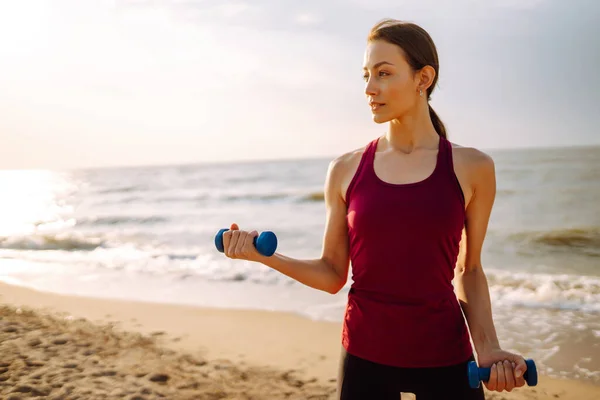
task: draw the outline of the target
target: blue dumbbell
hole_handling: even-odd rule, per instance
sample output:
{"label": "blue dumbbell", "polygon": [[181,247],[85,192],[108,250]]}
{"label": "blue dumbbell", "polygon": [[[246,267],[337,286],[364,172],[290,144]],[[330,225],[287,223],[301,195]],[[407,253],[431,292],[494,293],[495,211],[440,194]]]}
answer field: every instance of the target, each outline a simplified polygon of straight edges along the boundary
{"label": "blue dumbbell", "polygon": [[[258,237],[254,237],[253,243],[259,253],[267,257],[272,256],[275,252],[278,244],[276,235],[270,231],[263,231]],[[224,252],[223,237],[223,233],[230,229],[222,229],[218,231],[215,237],[215,246],[219,252]]]}
{"label": "blue dumbbell", "polygon": [[[490,378],[491,368],[479,368],[474,360],[468,363],[468,376],[469,384],[471,388],[478,388],[480,385],[480,381],[484,381],[487,382]],[[528,385],[529,386],[536,386],[538,381],[537,369],[535,363],[532,359],[525,360],[527,366],[527,370],[523,377]]]}

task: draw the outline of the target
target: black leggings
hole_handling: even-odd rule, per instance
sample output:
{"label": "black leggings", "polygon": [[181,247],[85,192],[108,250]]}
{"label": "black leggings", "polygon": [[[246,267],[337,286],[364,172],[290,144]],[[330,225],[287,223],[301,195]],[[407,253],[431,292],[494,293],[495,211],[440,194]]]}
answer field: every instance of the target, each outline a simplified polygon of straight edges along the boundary
{"label": "black leggings", "polygon": [[462,363],[446,367],[424,368],[403,368],[384,365],[368,361],[349,354],[342,349],[338,390],[339,400],[400,400],[400,392],[416,394],[417,400],[485,400],[482,384],[478,389],[473,389],[468,385],[467,366],[468,361],[473,361],[474,357]]}

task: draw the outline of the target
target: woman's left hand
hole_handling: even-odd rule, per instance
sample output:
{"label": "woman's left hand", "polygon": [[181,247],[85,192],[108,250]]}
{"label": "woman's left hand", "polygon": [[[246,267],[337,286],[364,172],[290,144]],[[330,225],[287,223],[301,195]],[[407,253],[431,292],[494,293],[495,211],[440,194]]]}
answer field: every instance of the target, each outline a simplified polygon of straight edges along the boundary
{"label": "woman's left hand", "polygon": [[489,381],[483,383],[488,390],[500,392],[505,391],[510,392],[515,388],[526,385],[523,376],[527,368],[524,358],[520,355],[502,350],[503,349],[497,349],[484,354],[478,354],[478,361],[479,367],[484,367],[491,368]]}

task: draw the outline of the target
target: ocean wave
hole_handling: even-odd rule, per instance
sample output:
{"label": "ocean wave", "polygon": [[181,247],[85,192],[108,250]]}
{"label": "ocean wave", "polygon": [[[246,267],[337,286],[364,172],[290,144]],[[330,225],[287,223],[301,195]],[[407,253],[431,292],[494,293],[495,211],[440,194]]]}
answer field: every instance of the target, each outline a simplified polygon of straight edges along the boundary
{"label": "ocean wave", "polygon": [[131,185],[129,186],[115,187],[103,189],[98,190],[96,193],[99,194],[105,194],[122,193],[126,193],[142,191],[147,191],[149,187],[143,186],[135,185]]}
{"label": "ocean wave", "polygon": [[91,217],[79,219],[76,224],[79,226],[103,226],[107,225],[134,224],[140,224],[145,225],[149,224],[164,223],[169,221],[167,218],[158,216],[139,217],[127,216],[106,216],[104,217]]}
{"label": "ocean wave", "polygon": [[600,312],[600,277],[561,274],[559,275],[536,273],[500,271],[493,269],[486,273],[489,282],[490,290],[496,304],[519,306],[530,308],[540,308],[564,310],[574,310],[590,312]]}
{"label": "ocean wave", "polygon": [[256,174],[258,175],[253,175],[233,176],[228,178],[227,177],[225,181],[230,184],[235,184],[242,183],[240,184],[254,183],[263,181],[267,181],[269,180],[269,176],[265,174]]}
{"label": "ocean wave", "polygon": [[324,201],[324,193],[322,192],[300,193],[302,194],[294,193],[287,193],[283,192],[281,193],[255,194],[227,195],[222,197],[221,200],[226,201],[248,201],[252,202],[259,201],[288,200],[299,202],[319,202]]}
{"label": "ocean wave", "polygon": [[523,232],[511,235],[511,239],[529,244],[559,249],[579,250],[583,250],[590,255],[595,255],[600,256],[600,227],[591,226],[593,227],[570,228],[560,229],[550,231],[536,232]]}
{"label": "ocean wave", "polygon": [[[600,313],[600,277],[571,275],[558,275],[528,272],[522,272],[516,273],[502,270],[490,269],[486,273],[494,305],[502,307],[521,307],[531,309],[543,309],[553,311],[559,310],[595,313]],[[261,268],[239,266],[225,263],[223,264],[212,264],[210,268],[202,268],[198,270],[185,270],[185,277],[200,276],[205,279],[216,281],[244,281],[265,286],[282,285],[302,285],[281,274]],[[341,292],[347,292],[352,284],[350,279]]]}
{"label": "ocean wave", "polygon": [[[503,307],[521,307],[531,309],[562,310],[583,312],[600,313],[600,277],[562,274],[558,275],[530,272],[513,272],[491,268],[486,271],[494,304]],[[212,263],[210,267],[206,266],[192,270],[186,270],[186,276],[201,276],[206,279],[217,281],[245,281],[266,286],[279,285],[301,285],[292,279],[271,270],[254,266],[239,265],[228,263]],[[350,279],[344,287],[343,292],[347,292],[351,285]]]}
{"label": "ocean wave", "polygon": [[290,196],[289,194],[285,193],[266,193],[264,194],[248,194],[230,195],[226,195],[222,196],[221,200],[226,201],[234,202],[239,201],[268,201],[273,200],[284,199]]}
{"label": "ocean wave", "polygon": [[209,194],[200,194],[195,196],[189,197],[185,197],[179,196],[181,197],[173,196],[159,197],[150,201],[158,203],[189,202],[200,202],[209,199]]}
{"label": "ocean wave", "polygon": [[[8,249],[1,255],[42,263],[46,262],[66,265],[75,262],[88,267],[96,267],[99,271],[124,269],[133,274],[138,273],[145,276],[166,274],[183,279],[201,278],[211,281],[245,282],[267,286],[276,285],[301,285],[288,277],[268,267],[247,262],[237,262],[224,258],[212,248],[155,246],[148,243],[123,242],[123,237],[119,236],[118,242],[105,237],[99,238],[94,235],[69,234],[49,235],[35,234],[26,236],[0,237],[0,249]],[[600,313],[600,277],[569,274],[554,274],[520,270],[516,271],[490,267],[485,270],[494,304],[503,307],[523,307],[532,309],[567,310]],[[63,250],[59,252],[28,251],[32,250]],[[352,282],[350,278],[343,290],[348,289]]]}
{"label": "ocean wave", "polygon": [[92,203],[92,205],[97,206],[116,205],[137,203],[142,204],[182,203],[195,203],[205,201],[211,198],[208,194],[202,194],[190,197],[182,196],[172,196],[154,197],[134,196],[112,199],[101,199]]}
{"label": "ocean wave", "polygon": [[132,196],[128,197],[125,197],[113,202],[103,202],[99,204],[121,204],[138,203],[143,203],[146,199],[145,197],[139,196]]}
{"label": "ocean wave", "polygon": [[324,192],[315,192],[305,195],[300,198],[300,201],[305,202],[319,202],[324,201]]}
{"label": "ocean wave", "polygon": [[54,235],[50,234],[32,234],[34,235],[18,236],[0,237],[0,248],[4,249],[19,250],[54,250],[77,251],[91,251],[105,244],[101,239],[72,234],[58,234]]}
{"label": "ocean wave", "polygon": [[188,196],[183,195],[179,196],[175,195],[171,196],[151,197],[130,196],[114,199],[104,199],[102,198],[94,203],[96,205],[113,205],[137,203],[144,203],[149,204],[154,203],[158,204],[181,203],[202,203],[208,201],[231,202],[250,202],[254,203],[259,202],[285,201],[306,202],[320,202],[324,201],[324,192],[319,191],[313,192],[289,192],[255,193],[215,194],[204,193]]}

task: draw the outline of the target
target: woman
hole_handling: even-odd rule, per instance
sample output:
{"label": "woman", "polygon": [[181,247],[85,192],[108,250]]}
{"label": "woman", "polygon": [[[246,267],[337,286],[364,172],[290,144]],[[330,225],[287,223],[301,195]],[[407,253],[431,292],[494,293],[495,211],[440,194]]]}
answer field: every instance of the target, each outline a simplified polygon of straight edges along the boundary
{"label": "woman", "polygon": [[445,127],[429,104],[429,99],[438,78],[439,65],[436,47],[428,34],[417,25],[394,20],[385,20],[374,26],[368,37],[364,66],[365,92],[375,123],[388,123],[388,131],[360,149],[344,154],[330,163],[325,184],[327,219],[321,258],[312,260],[293,259],[277,253],[270,257],[261,256],[251,243],[257,231],[241,231],[235,223],[224,235],[225,254],[231,258],[260,262],[308,286],[335,294],[346,284],[351,261],[353,283],[349,292],[342,333],[343,346],[338,385],[338,397],[343,400],[366,399],[398,399],[400,392],[416,393],[418,400],[437,399],[484,399],[483,388],[470,389],[466,364],[474,358],[475,349],[479,366],[491,367],[491,378],[485,385],[489,390],[502,392],[523,386],[526,367],[523,357],[500,349],[492,318],[489,291],[480,256],[495,195],[495,172],[493,160],[477,149],[458,146],[447,141]]}

